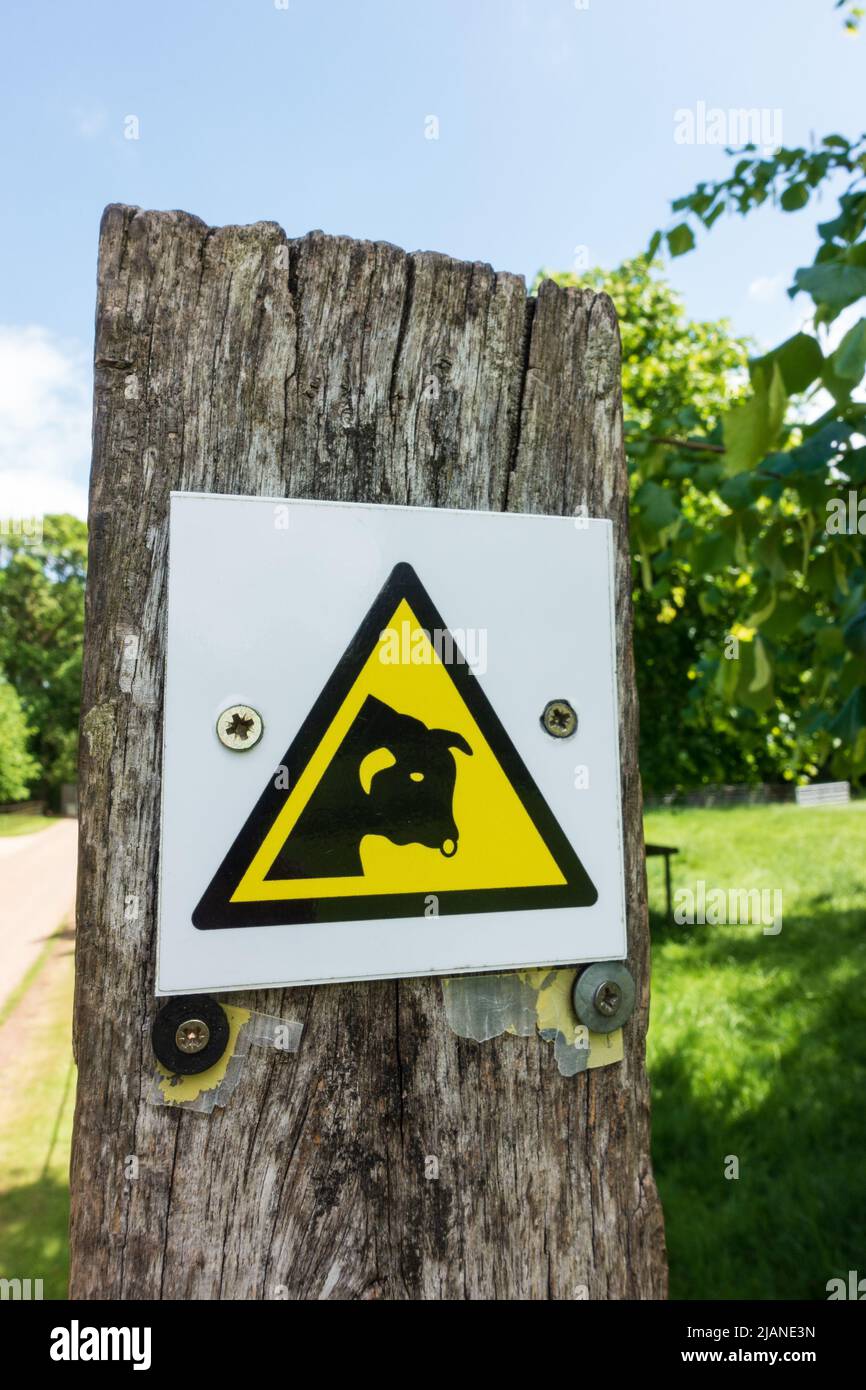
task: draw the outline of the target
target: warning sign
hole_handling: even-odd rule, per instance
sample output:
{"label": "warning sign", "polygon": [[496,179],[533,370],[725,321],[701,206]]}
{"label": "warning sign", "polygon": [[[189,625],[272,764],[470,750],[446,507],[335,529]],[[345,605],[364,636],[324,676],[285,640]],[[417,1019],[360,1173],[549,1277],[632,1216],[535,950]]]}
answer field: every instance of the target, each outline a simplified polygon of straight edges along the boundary
{"label": "warning sign", "polygon": [[623,958],[626,948],[612,529],[604,520],[182,494],[171,495],[156,989],[160,995],[564,965]]}
{"label": "warning sign", "polygon": [[433,897],[439,915],[589,905],[597,900],[595,888],[411,564],[403,562],[393,570],[284,757],[280,774],[271,779],[192,916],[199,929],[424,916]]}

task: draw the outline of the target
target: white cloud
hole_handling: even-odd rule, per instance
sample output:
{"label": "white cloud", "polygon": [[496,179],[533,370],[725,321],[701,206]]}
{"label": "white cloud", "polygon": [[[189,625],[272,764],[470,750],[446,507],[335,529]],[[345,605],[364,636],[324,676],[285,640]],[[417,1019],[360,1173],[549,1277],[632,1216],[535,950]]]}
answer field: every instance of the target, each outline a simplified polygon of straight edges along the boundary
{"label": "white cloud", "polygon": [[777,299],[784,289],[785,278],[781,275],[770,277],[759,277],[752,281],[748,289],[748,298],[760,303],[770,303]]}
{"label": "white cloud", "polygon": [[86,514],[86,486],[90,449],[91,407],[91,381],[88,355],[80,345],[64,342],[42,326],[0,325],[0,517],[41,515],[47,512],[68,511],[83,518]]}
{"label": "white cloud", "polygon": [[105,110],[101,109],[85,110],[81,108],[74,108],[73,117],[77,133],[84,139],[94,139],[102,132],[106,125],[107,119],[107,114]]}

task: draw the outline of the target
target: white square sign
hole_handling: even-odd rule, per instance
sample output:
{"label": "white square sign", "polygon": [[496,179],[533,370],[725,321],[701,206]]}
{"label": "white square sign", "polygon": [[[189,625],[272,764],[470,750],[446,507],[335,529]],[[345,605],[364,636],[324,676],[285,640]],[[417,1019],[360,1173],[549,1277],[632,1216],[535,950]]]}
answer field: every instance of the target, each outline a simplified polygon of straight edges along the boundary
{"label": "white square sign", "polygon": [[624,958],[626,945],[615,656],[612,529],[609,521],[177,493],[171,499],[157,991],[168,994],[489,970]]}

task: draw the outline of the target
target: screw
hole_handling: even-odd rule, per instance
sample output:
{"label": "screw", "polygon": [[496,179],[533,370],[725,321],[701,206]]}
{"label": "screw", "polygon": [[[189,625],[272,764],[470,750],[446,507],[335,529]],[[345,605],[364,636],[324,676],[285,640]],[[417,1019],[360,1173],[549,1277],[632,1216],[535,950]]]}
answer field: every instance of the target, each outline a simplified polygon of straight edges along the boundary
{"label": "screw", "polygon": [[209,1042],[210,1036],[210,1030],[205,1022],[198,1018],[192,1018],[181,1023],[177,1029],[175,1036],[175,1044],[182,1053],[190,1055],[202,1052]]}
{"label": "screw", "polygon": [[604,981],[597,989],[594,996],[595,1006],[601,1014],[607,1017],[613,1016],[619,1008],[622,998],[622,991],[619,985],[612,981]]}
{"label": "screw", "polygon": [[561,739],[571,737],[576,731],[579,717],[570,702],[564,699],[556,699],[548,702],[545,707],[541,717],[541,723],[546,732],[553,737]]}
{"label": "screw", "polygon": [[159,1010],[154,1019],[151,1032],[153,1051],[158,1062],[171,1074],[186,1076],[199,1074],[209,1069],[225,1054],[229,1043],[230,1027],[225,1009],[211,995],[178,996]]}
{"label": "screw", "polygon": [[577,1020],[592,1032],[604,1034],[609,1033],[622,1026],[628,1019],[633,1011],[635,1000],[635,987],[633,978],[625,965],[619,961],[591,963],[580,972],[573,987],[572,1000]]}
{"label": "screw", "polygon": [[255,746],[261,738],[263,731],[263,722],[260,714],[254,708],[244,705],[235,705],[224,710],[218,718],[216,728],[218,737],[223,746],[233,751],[245,751]]}

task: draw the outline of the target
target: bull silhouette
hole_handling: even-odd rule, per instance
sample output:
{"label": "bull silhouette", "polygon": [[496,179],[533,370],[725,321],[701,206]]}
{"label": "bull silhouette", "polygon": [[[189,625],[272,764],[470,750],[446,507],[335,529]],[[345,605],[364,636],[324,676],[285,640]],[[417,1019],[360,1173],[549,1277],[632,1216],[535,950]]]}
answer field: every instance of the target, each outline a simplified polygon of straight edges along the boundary
{"label": "bull silhouette", "polygon": [[448,858],[457,852],[459,836],[452,807],[457,767],[453,749],[472,756],[472,749],[461,734],[441,728],[428,728],[421,720],[399,713],[374,696],[367,696],[361,709],[269,871],[267,879],[357,876],[364,872],[359,848],[364,835],[382,835],[398,845],[417,843],[438,850]]}

